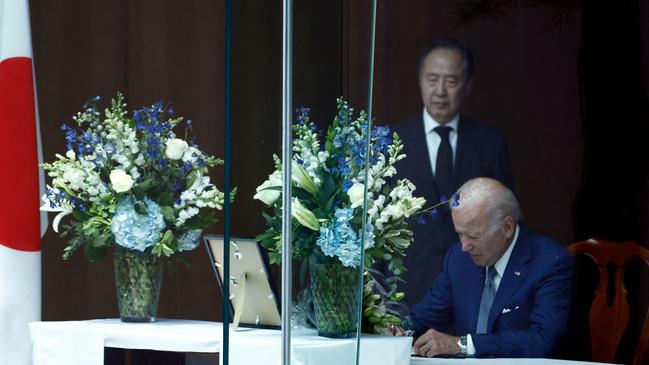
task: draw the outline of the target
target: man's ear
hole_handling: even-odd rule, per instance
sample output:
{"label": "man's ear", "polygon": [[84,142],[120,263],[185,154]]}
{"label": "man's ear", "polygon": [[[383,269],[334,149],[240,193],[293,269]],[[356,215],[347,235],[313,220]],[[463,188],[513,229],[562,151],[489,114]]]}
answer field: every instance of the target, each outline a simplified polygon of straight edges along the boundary
{"label": "man's ear", "polygon": [[510,216],[506,216],[503,223],[503,228],[505,235],[508,239],[512,237],[514,233],[516,225],[516,223],[512,217]]}

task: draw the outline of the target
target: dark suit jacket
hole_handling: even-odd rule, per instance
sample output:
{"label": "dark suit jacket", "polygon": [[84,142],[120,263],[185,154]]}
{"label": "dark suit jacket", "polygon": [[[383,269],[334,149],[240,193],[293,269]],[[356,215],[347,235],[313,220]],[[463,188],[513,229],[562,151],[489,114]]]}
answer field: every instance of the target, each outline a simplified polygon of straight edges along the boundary
{"label": "dark suit jacket", "polygon": [[[511,189],[513,188],[513,180],[506,138],[500,130],[461,116],[458,125],[458,136],[455,156],[453,186],[454,191],[468,180],[477,177],[490,177],[499,180]],[[406,293],[406,304],[411,305],[420,301],[426,291],[431,288],[441,269],[443,257],[450,246],[458,241],[449,211],[441,208],[438,218],[427,217],[426,223],[421,225],[413,223],[414,241],[407,250],[404,262],[407,272],[402,276],[405,282],[400,284],[399,290]],[[407,178],[416,185],[415,195],[425,197],[428,207],[438,202],[440,197],[437,191],[428,153],[422,117],[418,117],[398,124],[393,127],[403,142],[406,158],[396,163],[398,178]]]}
{"label": "dark suit jacket", "polygon": [[471,333],[477,356],[516,357],[548,357],[552,355],[561,336],[565,333],[570,307],[570,296],[573,273],[573,259],[562,246],[548,238],[534,234],[521,225],[518,238],[498,288],[490,313],[488,323],[488,333],[475,335],[477,320],[485,277],[485,268],[474,264],[469,255],[462,251],[459,243],[451,248],[445,258],[443,272],[438,277],[434,287],[426,295],[423,301],[412,308],[411,315],[417,336],[432,328],[444,332],[454,321],[459,335]]}

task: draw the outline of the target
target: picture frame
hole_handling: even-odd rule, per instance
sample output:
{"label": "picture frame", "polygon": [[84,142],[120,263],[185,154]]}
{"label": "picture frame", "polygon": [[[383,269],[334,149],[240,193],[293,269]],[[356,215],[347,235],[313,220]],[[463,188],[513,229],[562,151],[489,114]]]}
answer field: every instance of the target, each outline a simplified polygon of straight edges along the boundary
{"label": "picture frame", "polygon": [[[236,331],[239,326],[245,327],[281,329],[280,305],[267,261],[258,242],[254,239],[230,237],[230,279],[228,280],[230,287],[230,296],[228,303],[233,327]],[[204,235],[204,241],[219,287],[223,293],[223,286],[226,281],[223,276],[224,248],[224,237],[220,235]]]}

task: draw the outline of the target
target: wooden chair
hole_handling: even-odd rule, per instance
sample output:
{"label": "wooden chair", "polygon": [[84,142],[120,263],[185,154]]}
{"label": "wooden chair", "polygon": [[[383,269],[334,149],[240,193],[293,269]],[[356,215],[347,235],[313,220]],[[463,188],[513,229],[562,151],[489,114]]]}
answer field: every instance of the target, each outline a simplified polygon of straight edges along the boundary
{"label": "wooden chair", "polygon": [[[625,266],[632,257],[640,257],[649,266],[649,250],[639,245],[634,241],[622,242],[609,242],[597,239],[588,239],[590,240],[574,243],[566,248],[572,254],[584,254],[588,256],[594,261],[598,268],[600,276],[600,280],[595,293],[595,298],[592,304],[589,317],[592,351],[592,360],[600,362],[613,362],[618,344],[627,326],[629,315],[629,306],[626,299],[627,291],[624,285],[624,278]],[[639,340],[633,360],[633,365],[642,365],[649,361],[647,347],[649,347],[649,310],[648,308],[645,318]],[[615,295],[610,306],[607,302],[607,289],[610,284],[615,285]],[[616,267],[614,283],[609,283],[608,266],[612,262]]]}

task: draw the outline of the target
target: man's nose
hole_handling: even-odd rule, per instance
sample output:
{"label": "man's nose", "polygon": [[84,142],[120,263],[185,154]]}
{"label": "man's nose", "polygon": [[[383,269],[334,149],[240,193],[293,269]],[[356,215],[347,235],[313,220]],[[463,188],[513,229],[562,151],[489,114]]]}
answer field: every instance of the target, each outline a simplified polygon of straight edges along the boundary
{"label": "man's nose", "polygon": [[445,96],[446,94],[446,88],[444,80],[439,82],[437,82],[433,90],[434,94],[438,96]]}
{"label": "man's nose", "polygon": [[466,252],[470,250],[473,246],[469,243],[463,240],[461,240],[461,248],[463,252]]}

